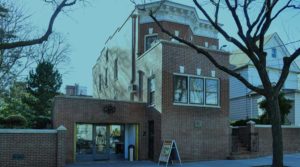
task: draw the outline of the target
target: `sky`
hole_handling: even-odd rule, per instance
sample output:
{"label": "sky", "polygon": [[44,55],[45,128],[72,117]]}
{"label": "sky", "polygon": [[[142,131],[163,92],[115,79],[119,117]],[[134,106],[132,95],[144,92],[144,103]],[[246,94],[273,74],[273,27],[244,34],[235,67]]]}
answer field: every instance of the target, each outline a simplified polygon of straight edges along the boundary
{"label": "sky", "polygon": [[[100,54],[108,37],[114,32],[116,28],[122,24],[134,8],[134,5],[128,0],[88,0],[89,3],[84,5],[79,3],[59,15],[54,25],[54,31],[63,34],[70,46],[71,51],[69,56],[71,60],[63,70],[63,85],[61,91],[64,92],[65,85],[71,85],[77,83],[82,86],[87,86],[88,95],[92,95],[92,68]],[[18,5],[22,5],[26,12],[30,15],[30,23],[36,27],[38,32],[42,33],[47,27],[49,19],[53,11],[53,7],[43,2],[43,0],[15,0]],[[300,23],[299,25],[300,16],[299,11],[293,11],[287,12],[279,18],[278,18],[271,30],[273,32],[278,32],[284,43],[287,43],[300,40]],[[232,20],[229,14],[221,14],[220,22],[224,25],[224,29],[234,34]],[[187,5],[194,6],[192,0],[173,0],[173,1]],[[296,47],[300,47],[300,42],[288,45],[290,52]],[[220,37],[220,47],[224,44],[228,44],[224,39]],[[235,50],[229,44],[226,50],[230,51]],[[199,18],[204,18],[201,14]]]}

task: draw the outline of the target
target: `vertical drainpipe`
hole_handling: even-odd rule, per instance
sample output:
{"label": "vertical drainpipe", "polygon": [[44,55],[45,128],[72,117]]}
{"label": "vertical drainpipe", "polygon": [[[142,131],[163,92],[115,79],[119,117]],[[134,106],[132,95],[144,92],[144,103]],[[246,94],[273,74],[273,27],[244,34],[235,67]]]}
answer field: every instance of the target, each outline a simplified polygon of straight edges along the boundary
{"label": "vertical drainpipe", "polygon": [[137,14],[134,12],[131,17],[132,17],[132,71],[131,88],[131,100],[134,100],[134,95],[136,90],[134,89],[136,89],[135,85],[136,77],[136,56],[135,58],[136,52],[136,22]]}

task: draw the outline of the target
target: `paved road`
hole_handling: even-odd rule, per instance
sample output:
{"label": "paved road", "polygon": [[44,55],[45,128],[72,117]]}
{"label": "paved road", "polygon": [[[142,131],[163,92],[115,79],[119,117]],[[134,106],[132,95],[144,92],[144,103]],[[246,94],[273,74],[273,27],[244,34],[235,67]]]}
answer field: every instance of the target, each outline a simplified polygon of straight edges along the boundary
{"label": "paved road", "polygon": [[[184,163],[183,162],[182,167],[231,167],[249,167],[265,165],[270,165],[271,163],[271,156],[267,156],[269,157],[264,157],[260,158],[243,160],[225,160],[209,161],[205,161],[189,163]],[[79,163],[68,165],[66,166],[69,167],[158,167],[157,163],[156,163],[149,161],[137,161],[133,162],[123,161],[116,161],[114,162],[106,161],[98,162],[91,162]],[[290,154],[284,156],[284,162],[286,166],[293,167],[300,167],[300,154]],[[181,166],[177,164],[178,165],[169,165],[175,167]],[[163,166],[162,164],[161,167]]]}

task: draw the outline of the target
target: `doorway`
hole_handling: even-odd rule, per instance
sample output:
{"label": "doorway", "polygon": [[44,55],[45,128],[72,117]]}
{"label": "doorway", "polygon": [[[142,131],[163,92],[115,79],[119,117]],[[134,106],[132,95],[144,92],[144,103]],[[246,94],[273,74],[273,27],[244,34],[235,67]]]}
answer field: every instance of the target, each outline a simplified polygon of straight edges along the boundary
{"label": "doorway", "polygon": [[154,121],[152,120],[150,121],[148,121],[148,133],[149,131],[148,140],[148,156],[150,160],[153,160],[154,158]]}
{"label": "doorway", "polygon": [[76,124],[76,161],[89,161],[110,160],[119,160],[124,159],[124,125],[112,124]]}

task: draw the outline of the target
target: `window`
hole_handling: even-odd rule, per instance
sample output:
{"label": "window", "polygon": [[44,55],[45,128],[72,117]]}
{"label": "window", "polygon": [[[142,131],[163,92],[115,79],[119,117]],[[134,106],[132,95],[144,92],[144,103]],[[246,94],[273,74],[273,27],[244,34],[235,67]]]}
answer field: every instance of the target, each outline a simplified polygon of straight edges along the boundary
{"label": "window", "polygon": [[155,103],[155,76],[153,76],[148,79],[149,94],[149,105],[154,105]]}
{"label": "window", "polygon": [[99,78],[99,86],[98,84],[99,88],[99,91],[101,91],[101,83],[102,85],[101,81],[102,77],[100,73]]}
{"label": "window", "polygon": [[115,59],[114,64],[114,79],[117,80],[118,78],[118,59]]}
{"label": "window", "polygon": [[208,45],[209,47],[208,42],[205,41],[204,44],[205,47],[208,47]]}
{"label": "window", "polygon": [[106,60],[107,63],[108,61],[108,48],[107,48],[105,56]]}
{"label": "window", "polygon": [[176,74],[178,75],[174,75],[174,103],[179,103],[196,105],[211,106],[219,106],[219,80],[214,78],[206,77],[199,77],[195,75],[189,76],[191,75],[186,75]]}
{"label": "window", "polygon": [[205,97],[206,97],[205,103],[208,105],[218,105],[218,80],[212,79],[207,79],[204,81],[206,81],[205,85],[206,89],[205,91],[206,91]]}
{"label": "window", "polygon": [[190,95],[189,97],[190,103],[195,104],[204,104],[204,85],[203,80],[202,78],[198,78],[190,77],[190,81],[189,82],[190,86],[189,87]]}
{"label": "window", "polygon": [[175,76],[174,79],[174,102],[179,103],[187,103],[188,96],[187,95],[187,77],[183,76]]}
{"label": "window", "polygon": [[105,86],[108,86],[108,69],[106,67],[105,72]]}
{"label": "window", "polygon": [[138,93],[139,101],[143,101],[143,81],[144,73],[142,71],[138,71],[139,78],[139,82]]}
{"label": "window", "polygon": [[272,48],[272,57],[275,58],[276,58],[277,54],[277,52],[276,48]]}
{"label": "window", "polygon": [[158,39],[158,36],[156,35],[149,35],[145,37],[145,51],[149,49],[150,47],[151,49],[151,44]]}

